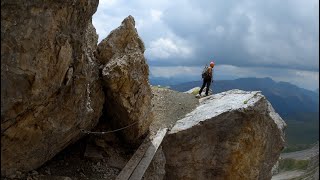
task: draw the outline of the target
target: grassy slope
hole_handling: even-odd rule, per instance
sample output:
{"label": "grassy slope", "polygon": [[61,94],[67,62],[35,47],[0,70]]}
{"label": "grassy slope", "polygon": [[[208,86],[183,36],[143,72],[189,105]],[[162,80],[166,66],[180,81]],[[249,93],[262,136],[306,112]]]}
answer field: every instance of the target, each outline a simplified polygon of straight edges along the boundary
{"label": "grassy slope", "polygon": [[282,159],[284,160],[280,160],[279,164],[279,168],[281,172],[284,171],[302,170],[306,170],[310,161],[308,160],[303,160],[287,159]]}
{"label": "grassy slope", "polygon": [[[284,152],[291,152],[309,148],[310,147],[317,141],[319,141],[319,114],[317,113],[310,113],[308,114],[300,114],[296,115],[293,117],[284,117],[285,120],[287,124],[287,127],[285,131],[286,133],[286,138],[287,148],[284,149]],[[305,121],[301,121],[301,117],[305,119]]]}

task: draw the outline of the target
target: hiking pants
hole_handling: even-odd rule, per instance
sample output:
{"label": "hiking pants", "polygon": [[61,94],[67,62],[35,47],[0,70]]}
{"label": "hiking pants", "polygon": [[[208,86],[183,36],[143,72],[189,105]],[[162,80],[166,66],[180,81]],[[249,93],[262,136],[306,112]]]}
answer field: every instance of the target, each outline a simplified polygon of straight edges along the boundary
{"label": "hiking pants", "polygon": [[200,88],[199,94],[201,95],[202,92],[205,86],[206,86],[206,93],[205,93],[207,97],[208,95],[209,89],[211,82],[211,78],[205,78],[204,77],[203,82],[201,89]]}

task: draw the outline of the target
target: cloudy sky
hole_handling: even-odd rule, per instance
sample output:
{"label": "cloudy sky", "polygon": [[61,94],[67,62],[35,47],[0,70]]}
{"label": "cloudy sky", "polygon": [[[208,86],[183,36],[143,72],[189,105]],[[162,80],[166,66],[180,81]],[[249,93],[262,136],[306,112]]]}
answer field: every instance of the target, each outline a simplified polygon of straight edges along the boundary
{"label": "cloudy sky", "polygon": [[145,43],[146,48],[145,55],[150,66],[151,77],[159,77],[174,78],[189,77],[185,80],[201,80],[200,76],[203,66],[212,60],[216,63],[215,70],[215,79],[233,79],[243,77],[270,77],[277,81],[287,81],[304,88],[313,90],[319,87],[319,0],[230,0],[226,1],[216,0],[137,0],[133,1],[125,0],[100,0],[97,12],[93,15],[93,22],[99,36],[99,42],[109,34],[111,30],[119,26],[124,18],[131,14],[135,19],[137,31]]}

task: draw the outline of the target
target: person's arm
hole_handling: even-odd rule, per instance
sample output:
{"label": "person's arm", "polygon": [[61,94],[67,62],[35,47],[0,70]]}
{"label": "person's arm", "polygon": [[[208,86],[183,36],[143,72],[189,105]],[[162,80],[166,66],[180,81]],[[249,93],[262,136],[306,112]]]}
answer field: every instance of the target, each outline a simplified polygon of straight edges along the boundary
{"label": "person's arm", "polygon": [[211,68],[211,81],[213,84],[213,68]]}
{"label": "person's arm", "polygon": [[209,75],[212,79],[212,68],[210,66],[208,71],[209,73]]}
{"label": "person's arm", "polygon": [[208,73],[211,78],[212,76],[212,68],[210,67],[208,67]]}

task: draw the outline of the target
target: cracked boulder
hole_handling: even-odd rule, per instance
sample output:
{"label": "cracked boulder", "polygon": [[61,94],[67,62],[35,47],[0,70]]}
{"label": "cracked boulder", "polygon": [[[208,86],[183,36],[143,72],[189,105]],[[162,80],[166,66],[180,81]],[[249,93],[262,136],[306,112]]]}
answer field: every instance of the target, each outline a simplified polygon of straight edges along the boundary
{"label": "cracked boulder", "polygon": [[98,6],[98,0],[54,1],[50,0],[45,2],[37,0],[3,0],[1,4],[1,175],[6,176],[12,174],[16,171],[28,171],[39,167],[68,145],[81,137],[80,129],[90,129],[95,126],[101,114],[104,101],[104,95],[99,82],[99,72],[93,53],[97,44],[97,36],[94,28],[91,23],[91,19]]}
{"label": "cracked boulder", "polygon": [[102,75],[102,81],[106,96],[106,100],[105,109],[108,117],[110,117],[111,126],[115,129],[125,127],[129,127],[119,132],[121,137],[128,143],[132,143],[133,144],[140,140],[143,135],[147,133],[149,126],[153,119],[153,115],[151,111],[151,90],[148,79],[149,69],[144,56],[145,48],[143,42],[139,36],[135,27],[135,22],[133,16],[129,16],[123,20],[121,26],[111,32],[98,46],[96,56],[100,63],[103,64]]}
{"label": "cracked boulder", "polygon": [[274,110],[271,105],[263,95],[257,91],[249,92],[238,90],[232,90],[200,99],[200,105],[183,119],[179,120],[165,138],[162,144],[163,150],[166,160],[165,170],[166,174],[165,179],[204,179],[231,180],[235,179],[260,180],[271,179],[272,174],[271,172],[272,168],[277,161],[281,151],[284,147],[284,129],[286,125],[282,119]]}

